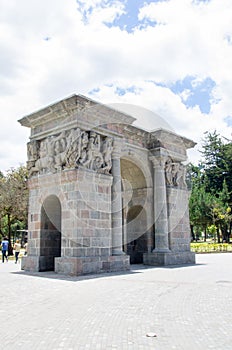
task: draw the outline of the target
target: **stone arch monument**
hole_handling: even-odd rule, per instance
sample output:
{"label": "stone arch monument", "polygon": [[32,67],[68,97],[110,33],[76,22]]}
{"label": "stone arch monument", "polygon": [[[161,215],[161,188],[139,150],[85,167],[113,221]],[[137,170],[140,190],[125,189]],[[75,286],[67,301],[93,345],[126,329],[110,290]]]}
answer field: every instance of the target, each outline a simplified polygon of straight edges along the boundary
{"label": "stone arch monument", "polygon": [[128,270],[131,263],[141,263],[149,265],[195,264],[195,255],[190,250],[190,232],[188,210],[189,191],[186,186],[184,163],[187,159],[186,150],[195,146],[194,142],[171,131],[160,128],[150,132],[133,125],[135,117],[94,101],[82,95],[73,95],[23,118],[19,120],[20,124],[31,129],[30,140],[27,145],[28,155],[27,163],[29,175],[28,255],[22,259],[22,269],[30,271],[40,271],[53,270],[58,273],[77,275],[110,271]]}

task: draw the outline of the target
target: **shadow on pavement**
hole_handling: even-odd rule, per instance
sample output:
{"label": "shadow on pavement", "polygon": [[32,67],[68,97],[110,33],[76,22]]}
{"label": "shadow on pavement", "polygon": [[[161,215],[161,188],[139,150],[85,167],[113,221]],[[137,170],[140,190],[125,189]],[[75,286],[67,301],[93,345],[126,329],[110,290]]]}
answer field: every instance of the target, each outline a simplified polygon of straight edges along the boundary
{"label": "shadow on pavement", "polygon": [[196,264],[180,265],[158,266],[151,266],[140,264],[132,264],[129,271],[106,272],[97,274],[89,274],[77,276],[58,274],[53,271],[33,272],[25,271],[23,270],[15,272],[11,272],[12,274],[28,276],[33,277],[38,277],[50,279],[63,280],[73,282],[77,282],[87,280],[103,278],[110,278],[114,276],[130,275],[142,273],[142,270],[152,270],[163,269],[167,270],[187,268],[201,266],[207,264]]}

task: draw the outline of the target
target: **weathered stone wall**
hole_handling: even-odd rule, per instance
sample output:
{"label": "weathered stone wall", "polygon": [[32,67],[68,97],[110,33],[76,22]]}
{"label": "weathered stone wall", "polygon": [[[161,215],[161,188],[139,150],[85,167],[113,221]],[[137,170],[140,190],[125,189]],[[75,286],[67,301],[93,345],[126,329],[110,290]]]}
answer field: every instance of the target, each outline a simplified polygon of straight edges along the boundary
{"label": "weathered stone wall", "polygon": [[[61,257],[109,257],[111,254],[112,239],[111,234],[111,191],[112,177],[85,170],[77,170],[76,169],[62,172],[58,174],[50,174],[31,178],[29,181],[30,194],[29,203],[29,242],[30,240],[28,256],[44,256],[44,250],[49,248],[44,246],[49,239],[44,240],[44,233],[41,229],[43,225],[41,221],[41,212],[44,201],[50,196],[57,196],[61,204]],[[26,269],[30,269],[27,263]],[[49,208],[44,209],[49,210]]]}
{"label": "weathered stone wall", "polygon": [[188,205],[189,195],[190,195],[188,190],[178,189],[172,188],[168,188],[168,207],[169,229],[169,233],[170,249],[175,252],[188,251],[190,250],[190,239],[191,241],[190,233],[189,216]]}

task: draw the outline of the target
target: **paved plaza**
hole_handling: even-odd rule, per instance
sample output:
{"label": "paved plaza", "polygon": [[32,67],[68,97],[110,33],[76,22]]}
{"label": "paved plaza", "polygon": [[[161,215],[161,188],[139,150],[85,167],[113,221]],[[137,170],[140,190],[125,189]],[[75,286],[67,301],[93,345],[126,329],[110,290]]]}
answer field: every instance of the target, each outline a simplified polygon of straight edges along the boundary
{"label": "paved plaza", "polygon": [[[222,254],[204,254],[195,256],[197,262],[195,266],[155,267],[145,267],[141,265],[133,265],[129,273],[111,273],[91,276],[73,277],[62,276],[51,272],[29,274],[20,270],[20,266],[11,261],[0,265],[1,287],[0,295],[1,299],[1,347],[5,350],[21,349],[78,350],[87,349],[92,350],[123,349],[140,350],[152,349],[163,350],[204,350],[211,349],[232,350],[232,324],[231,320],[232,306],[232,253]],[[148,337],[149,333],[156,337]]]}

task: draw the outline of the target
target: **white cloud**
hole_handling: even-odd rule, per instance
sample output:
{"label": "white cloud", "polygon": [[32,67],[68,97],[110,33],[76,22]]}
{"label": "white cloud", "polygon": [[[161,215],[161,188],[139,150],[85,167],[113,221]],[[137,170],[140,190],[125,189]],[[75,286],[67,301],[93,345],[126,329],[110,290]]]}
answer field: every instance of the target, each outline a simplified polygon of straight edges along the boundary
{"label": "white cloud", "polygon": [[[28,139],[28,131],[18,125],[17,120],[27,114],[74,93],[88,94],[93,89],[100,88],[100,92],[90,97],[105,102],[121,102],[135,104],[150,109],[164,118],[179,133],[197,141],[201,140],[204,131],[216,129],[227,137],[232,131],[225,125],[224,118],[232,113],[232,83],[231,79],[232,67],[232,45],[228,38],[232,38],[232,0],[213,0],[205,3],[189,0],[178,0],[155,2],[144,6],[139,13],[139,19],[156,20],[159,25],[143,28],[139,25],[130,33],[117,27],[108,27],[105,23],[112,22],[125,12],[125,1],[93,0],[76,2],[75,0],[50,0],[46,2],[38,0],[20,0],[20,7],[17,0],[0,0],[0,48],[1,52],[0,89],[1,131],[0,146],[0,171],[26,161],[26,143]],[[186,108],[184,102],[190,93],[187,88],[179,97],[166,86],[184,78],[191,75],[196,78],[195,82],[202,82],[207,76],[215,82],[210,115],[202,114],[198,107]],[[116,87],[126,89],[125,96],[118,97]],[[127,89],[131,86],[136,87],[136,93]],[[157,86],[152,81],[162,84]]]}
{"label": "white cloud", "polygon": [[190,95],[191,97],[191,91],[189,89],[185,89],[180,95],[180,96],[184,102],[185,101],[189,98]]}
{"label": "white cloud", "polygon": [[84,22],[86,22],[90,25],[94,27],[96,27],[103,24],[104,23],[108,23],[112,22],[121,15],[125,12],[124,9],[124,4],[121,2],[116,0],[112,1],[106,0],[96,0],[86,1],[80,0],[76,2],[80,5],[78,7],[83,16]]}

